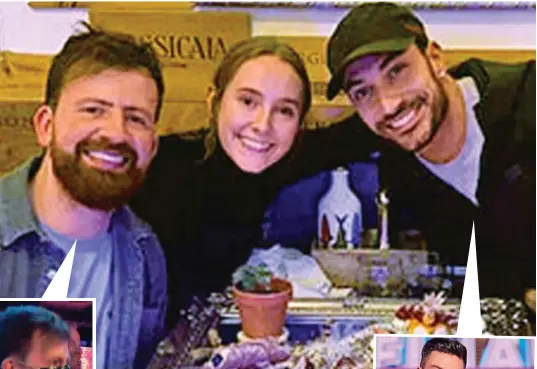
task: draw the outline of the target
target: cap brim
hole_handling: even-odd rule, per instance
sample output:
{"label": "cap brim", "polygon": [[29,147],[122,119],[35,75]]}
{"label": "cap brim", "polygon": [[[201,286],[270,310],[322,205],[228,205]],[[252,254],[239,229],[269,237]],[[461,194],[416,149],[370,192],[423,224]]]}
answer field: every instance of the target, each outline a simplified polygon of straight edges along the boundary
{"label": "cap brim", "polygon": [[401,51],[407,49],[415,41],[415,37],[410,37],[406,38],[401,38],[378,41],[361,46],[356,49],[345,58],[332,77],[328,84],[326,96],[328,100],[332,100],[338,93],[342,86],[343,73],[348,65],[355,60],[366,55],[379,53]]}

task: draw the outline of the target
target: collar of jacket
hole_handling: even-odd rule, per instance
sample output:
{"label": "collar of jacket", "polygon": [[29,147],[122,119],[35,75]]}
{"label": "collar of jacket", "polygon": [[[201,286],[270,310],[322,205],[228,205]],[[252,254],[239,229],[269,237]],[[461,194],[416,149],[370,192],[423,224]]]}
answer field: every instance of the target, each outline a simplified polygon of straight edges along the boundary
{"label": "collar of jacket", "polygon": [[530,73],[535,64],[534,61],[516,64],[510,64],[488,61],[472,58],[450,69],[448,73],[457,79],[464,77],[469,77],[473,78],[479,91],[480,97],[480,101],[475,107],[476,115],[480,126],[486,139],[492,136],[502,135],[503,130],[509,128],[501,124],[515,110],[519,102],[520,90],[524,88],[524,82],[528,73]]}
{"label": "collar of jacket", "polygon": [[[41,162],[42,157],[33,157],[12,172],[0,179],[0,247],[9,248],[19,238],[25,235],[33,232],[37,233],[42,241],[47,240],[47,236],[40,228],[33,212],[28,193],[28,181],[36,174]],[[124,206],[114,211],[111,219],[111,223],[130,233],[133,240],[138,241],[151,235],[151,229],[144,223],[140,221],[128,207]]]}

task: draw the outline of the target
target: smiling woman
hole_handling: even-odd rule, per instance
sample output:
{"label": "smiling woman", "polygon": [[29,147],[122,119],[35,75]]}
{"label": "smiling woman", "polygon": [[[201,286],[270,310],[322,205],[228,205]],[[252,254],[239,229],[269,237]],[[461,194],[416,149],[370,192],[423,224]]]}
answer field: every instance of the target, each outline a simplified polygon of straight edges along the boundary
{"label": "smiling woman", "polygon": [[211,115],[210,120],[210,132],[206,155],[211,155],[216,134],[223,149],[244,172],[259,173],[280,160],[291,148],[303,119],[311,104],[311,92],[310,81],[303,62],[294,49],[269,37],[259,37],[239,43],[232,48],[221,63],[214,75],[212,92],[209,99]]}
{"label": "smiling woman", "polygon": [[311,85],[303,61],[293,48],[271,37],[255,37],[234,45],[216,69],[208,100],[209,120],[209,131],[191,135],[173,135],[161,137],[158,152],[141,189],[131,203],[131,207],[150,224],[162,243],[168,264],[169,302],[169,325],[173,324],[179,317],[177,312],[190,298],[222,290],[230,284],[233,271],[247,260],[253,248],[263,245],[262,223],[268,207],[283,187],[300,179],[356,160],[368,160],[373,147],[374,136],[364,127],[351,121],[316,130],[304,130],[304,119],[311,105]]}
{"label": "smiling woman", "polygon": [[224,94],[218,117],[218,131],[220,140],[224,149],[237,164],[242,169],[249,172],[259,172],[282,158],[289,150],[293,142],[299,127],[303,101],[301,94],[305,88],[297,74],[287,63],[274,56],[261,56],[247,62],[240,68]]}

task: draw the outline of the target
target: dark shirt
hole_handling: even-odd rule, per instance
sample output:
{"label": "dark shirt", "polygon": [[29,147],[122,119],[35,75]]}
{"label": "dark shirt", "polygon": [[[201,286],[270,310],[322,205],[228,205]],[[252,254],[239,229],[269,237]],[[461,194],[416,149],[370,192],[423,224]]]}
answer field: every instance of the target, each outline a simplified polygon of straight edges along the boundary
{"label": "dark shirt", "polygon": [[[480,164],[480,172],[477,191],[478,207],[423,166],[412,153],[406,153],[398,148],[385,145],[379,165],[382,183],[390,189],[391,197],[390,210],[392,214],[406,212],[414,226],[424,232],[430,249],[437,251],[455,263],[463,256],[465,261],[474,223],[480,291],[480,297],[515,298],[522,301],[526,289],[535,288],[536,217],[535,116],[535,61],[515,64],[494,63],[473,59],[453,68],[450,72],[455,78],[472,77],[476,83],[480,94],[480,102],[473,108],[485,139]],[[395,229],[405,227],[392,223]]]}
{"label": "dark shirt", "polygon": [[351,122],[303,133],[292,151],[280,161],[259,174],[250,174],[240,170],[218,145],[212,156],[204,160],[204,132],[194,138],[183,135],[169,135],[161,138],[159,152],[152,165],[142,190],[130,204],[136,213],[149,223],[161,241],[167,258],[169,295],[170,300],[169,323],[173,324],[178,316],[178,310],[193,296],[198,296],[221,290],[231,284],[231,275],[236,268],[246,262],[252,250],[262,246],[262,221],[269,206],[283,187],[301,178],[356,160],[368,160],[373,147],[364,145],[356,147],[354,138],[366,135],[374,142],[375,138],[365,127]]}
{"label": "dark shirt", "polygon": [[259,175],[245,174],[218,148],[213,156],[204,161],[203,135],[193,140],[177,136],[162,137],[160,149],[143,189],[131,205],[138,214],[152,225],[165,249],[168,264],[171,322],[177,318],[177,310],[191,296],[219,290],[229,285],[232,272],[247,259],[252,249],[261,246],[261,225],[266,210],[281,189],[301,178],[354,161],[368,160],[372,151],[380,150],[379,168],[382,185],[390,190],[390,228],[393,240],[397,231],[412,228],[424,232],[429,250],[438,252],[446,263],[466,265],[472,225],[475,221],[479,279],[481,296],[514,297],[521,299],[524,290],[535,285],[535,62],[512,65],[493,63],[472,59],[453,68],[450,72],[457,79],[467,76],[474,78],[480,94],[480,102],[474,110],[485,139],[482,156],[478,189],[479,208],[424,167],[414,155],[376,137],[354,116],[329,128],[309,131],[301,137],[295,149],[281,161]]}

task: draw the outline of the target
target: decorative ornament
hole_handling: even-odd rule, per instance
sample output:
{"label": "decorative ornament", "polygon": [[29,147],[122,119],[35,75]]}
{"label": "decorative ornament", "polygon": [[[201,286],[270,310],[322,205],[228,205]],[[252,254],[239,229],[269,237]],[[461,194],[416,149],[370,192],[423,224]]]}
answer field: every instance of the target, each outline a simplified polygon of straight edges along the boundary
{"label": "decorative ornament", "polygon": [[415,304],[407,304],[403,305],[396,311],[395,316],[394,324],[401,333],[420,334],[436,335],[445,334],[452,334],[456,332],[458,321],[456,313],[451,311],[444,311],[443,306],[446,300],[444,296],[444,292],[427,294],[422,302]]}
{"label": "decorative ornament", "polygon": [[361,202],[355,193],[351,190],[348,177],[349,171],[343,167],[332,171],[332,183],[328,190],[319,202],[318,211],[318,237],[322,245],[326,247],[341,248],[347,248],[351,249],[360,244],[361,236],[363,228]]}

